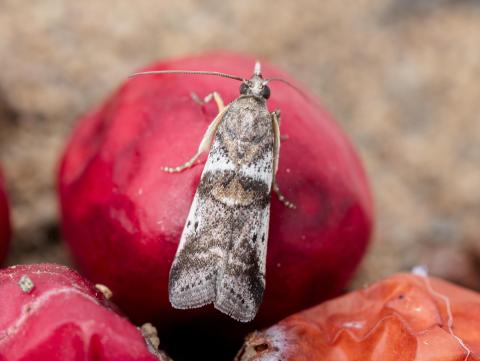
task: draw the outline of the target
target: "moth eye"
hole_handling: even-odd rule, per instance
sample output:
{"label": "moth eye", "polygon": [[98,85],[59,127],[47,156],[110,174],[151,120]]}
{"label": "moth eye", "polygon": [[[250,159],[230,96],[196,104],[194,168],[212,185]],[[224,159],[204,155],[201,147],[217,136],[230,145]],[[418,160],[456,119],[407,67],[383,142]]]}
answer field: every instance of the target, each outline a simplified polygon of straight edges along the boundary
{"label": "moth eye", "polygon": [[263,98],[267,99],[269,98],[271,93],[270,88],[266,85],[265,85],[262,90],[262,93],[261,94]]}
{"label": "moth eye", "polygon": [[247,84],[242,82],[240,86],[240,94],[245,95],[246,95],[248,91],[248,87],[249,88]]}

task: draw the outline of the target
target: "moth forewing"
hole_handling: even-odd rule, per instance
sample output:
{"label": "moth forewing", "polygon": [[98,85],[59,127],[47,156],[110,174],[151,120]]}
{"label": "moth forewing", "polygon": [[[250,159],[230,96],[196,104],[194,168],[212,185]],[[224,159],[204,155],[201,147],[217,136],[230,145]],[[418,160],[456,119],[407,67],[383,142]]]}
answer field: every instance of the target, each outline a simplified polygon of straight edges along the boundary
{"label": "moth forewing", "polygon": [[216,308],[240,321],[247,322],[254,318],[260,305],[265,287],[265,263],[268,232],[271,190],[273,181],[275,133],[272,124],[272,116],[267,110],[265,100],[250,96],[242,96],[230,104],[219,125],[189,213],[170,275],[170,300],[173,306],[179,308],[197,307],[213,302]]}
{"label": "moth forewing", "polygon": [[[200,242],[195,243],[195,236],[199,231],[199,224],[201,220],[203,228],[203,222],[199,214],[199,209],[204,209],[206,206],[199,206],[199,193],[197,188],[182,234],[172,266],[170,271],[169,282],[169,298],[172,305],[177,308],[184,309],[199,307],[212,302],[215,296],[215,288],[213,275],[216,264],[209,264],[211,257],[205,253],[207,245],[204,245]],[[225,114],[228,110],[228,106],[223,108],[209,126],[199,146],[197,153],[184,166],[192,162],[200,155],[202,151],[208,150],[216,133],[218,127],[221,123]],[[209,163],[210,156],[200,179],[202,180]],[[165,169],[171,169],[177,171],[178,167],[174,168],[166,167]],[[192,282],[196,277],[200,279],[196,282]],[[212,249],[209,251],[216,251]]]}

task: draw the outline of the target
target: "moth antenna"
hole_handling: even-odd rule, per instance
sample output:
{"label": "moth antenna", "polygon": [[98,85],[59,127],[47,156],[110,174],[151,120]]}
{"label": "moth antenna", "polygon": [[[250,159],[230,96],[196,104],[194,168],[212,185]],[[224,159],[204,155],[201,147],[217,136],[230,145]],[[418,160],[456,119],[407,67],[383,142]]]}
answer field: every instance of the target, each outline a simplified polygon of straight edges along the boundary
{"label": "moth antenna", "polygon": [[266,79],[263,84],[265,85],[273,81],[276,81],[281,82],[285,84],[293,89],[298,92],[301,96],[305,98],[306,100],[311,101],[310,97],[300,89],[296,86],[284,79],[280,78],[268,78],[270,79]]}
{"label": "moth antenna", "polygon": [[130,78],[143,75],[149,75],[168,74],[172,74],[195,75],[209,75],[227,78],[236,80],[241,81],[245,81],[245,79],[240,77],[224,73],[219,72],[207,71],[201,71],[179,70],[160,70],[158,71],[152,71],[138,72],[131,75],[128,77]]}

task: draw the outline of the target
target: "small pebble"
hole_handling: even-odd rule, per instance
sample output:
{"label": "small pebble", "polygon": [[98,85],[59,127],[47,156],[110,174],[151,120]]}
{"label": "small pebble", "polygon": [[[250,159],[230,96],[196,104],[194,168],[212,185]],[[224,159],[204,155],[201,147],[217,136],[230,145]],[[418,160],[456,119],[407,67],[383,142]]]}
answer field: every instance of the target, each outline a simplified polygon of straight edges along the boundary
{"label": "small pebble", "polygon": [[35,284],[33,282],[27,275],[23,275],[20,279],[18,283],[23,292],[28,294],[29,293],[35,288]]}

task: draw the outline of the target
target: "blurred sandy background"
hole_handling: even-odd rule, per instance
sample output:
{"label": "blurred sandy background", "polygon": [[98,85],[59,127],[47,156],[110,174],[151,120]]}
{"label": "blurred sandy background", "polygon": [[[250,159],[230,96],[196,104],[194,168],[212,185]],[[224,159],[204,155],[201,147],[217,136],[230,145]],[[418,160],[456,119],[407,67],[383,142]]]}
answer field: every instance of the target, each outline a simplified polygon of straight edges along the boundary
{"label": "blurred sandy background", "polygon": [[157,59],[222,48],[253,53],[287,70],[313,90],[350,136],[360,152],[372,182],[376,201],[377,225],[374,241],[352,287],[419,264],[428,264],[431,273],[480,290],[480,1],[440,0],[273,1],[161,1],[157,0],[115,1],[73,1],[51,0],[36,1],[0,0],[0,161],[5,171],[13,207],[14,239],[9,264],[42,261],[70,262],[58,234],[54,177],[58,158],[76,118],[103,99],[135,69]]}

